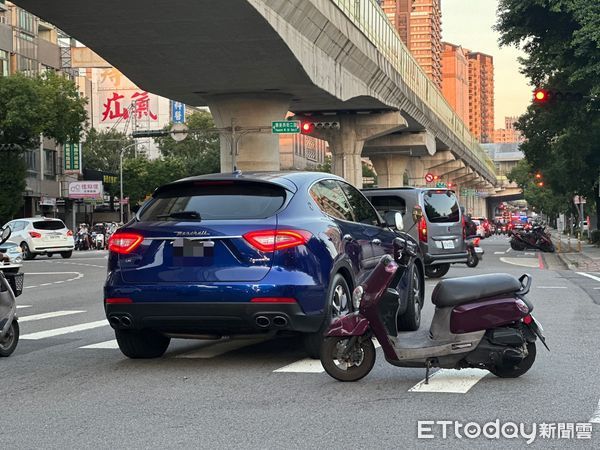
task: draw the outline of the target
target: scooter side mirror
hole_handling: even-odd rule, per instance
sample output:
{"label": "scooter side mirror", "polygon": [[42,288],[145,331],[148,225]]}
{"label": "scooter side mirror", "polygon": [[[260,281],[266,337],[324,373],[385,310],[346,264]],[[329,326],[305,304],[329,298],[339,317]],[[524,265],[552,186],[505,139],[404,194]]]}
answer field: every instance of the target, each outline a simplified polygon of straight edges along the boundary
{"label": "scooter side mirror", "polygon": [[11,231],[10,227],[7,226],[3,228],[1,233],[0,236],[0,244],[2,244],[7,241],[10,237],[11,235]]}

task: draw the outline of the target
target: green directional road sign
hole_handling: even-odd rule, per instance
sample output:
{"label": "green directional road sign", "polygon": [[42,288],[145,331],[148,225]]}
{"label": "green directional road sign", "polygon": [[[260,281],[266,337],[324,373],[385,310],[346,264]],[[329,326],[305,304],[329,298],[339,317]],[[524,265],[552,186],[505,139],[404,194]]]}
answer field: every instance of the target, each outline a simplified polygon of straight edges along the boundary
{"label": "green directional road sign", "polygon": [[300,134],[300,125],[301,125],[300,121],[272,121],[272,134]]}

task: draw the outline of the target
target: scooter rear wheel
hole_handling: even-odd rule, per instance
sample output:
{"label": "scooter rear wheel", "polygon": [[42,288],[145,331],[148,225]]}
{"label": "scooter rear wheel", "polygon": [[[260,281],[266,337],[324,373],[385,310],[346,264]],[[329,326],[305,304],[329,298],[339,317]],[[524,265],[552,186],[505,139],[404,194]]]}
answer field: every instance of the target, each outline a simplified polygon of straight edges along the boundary
{"label": "scooter rear wheel", "polygon": [[374,365],[376,357],[376,353],[374,345],[371,339],[362,337],[358,339],[351,349],[346,349],[351,338],[345,337],[328,337],[323,340],[321,351],[321,362],[326,372],[332,377],[340,381],[358,381],[367,375],[372,369]]}
{"label": "scooter rear wheel", "polygon": [[14,351],[18,343],[19,337],[19,326],[17,321],[14,319],[7,333],[1,341],[0,339],[0,357],[7,357],[11,355]]}
{"label": "scooter rear wheel", "polygon": [[536,345],[534,341],[527,344],[528,354],[522,361],[515,365],[498,365],[489,368],[490,372],[498,377],[505,378],[516,378],[526,373],[532,366],[536,358]]}
{"label": "scooter rear wheel", "polygon": [[479,259],[477,255],[473,249],[473,251],[469,250],[468,252],[468,256],[466,264],[468,267],[473,268],[477,266],[479,262]]}

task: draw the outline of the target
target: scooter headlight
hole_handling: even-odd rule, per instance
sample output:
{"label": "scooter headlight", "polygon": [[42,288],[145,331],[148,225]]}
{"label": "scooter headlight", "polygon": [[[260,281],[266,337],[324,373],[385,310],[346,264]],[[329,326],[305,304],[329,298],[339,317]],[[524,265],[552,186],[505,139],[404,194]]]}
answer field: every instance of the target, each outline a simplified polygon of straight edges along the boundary
{"label": "scooter headlight", "polygon": [[359,308],[364,292],[363,286],[359,286],[354,289],[352,298],[354,309],[356,310]]}

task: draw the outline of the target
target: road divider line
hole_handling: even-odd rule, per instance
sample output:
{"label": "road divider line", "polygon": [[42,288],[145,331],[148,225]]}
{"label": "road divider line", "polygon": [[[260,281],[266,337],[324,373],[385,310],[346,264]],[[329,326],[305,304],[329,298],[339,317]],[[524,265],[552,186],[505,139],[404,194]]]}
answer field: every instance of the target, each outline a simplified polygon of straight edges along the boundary
{"label": "road divider line", "polygon": [[194,350],[177,355],[176,358],[187,359],[209,359],[220,355],[226,353],[259,343],[264,342],[266,338],[257,338],[255,339],[246,339],[219,341],[211,343],[199,349]]}
{"label": "road divider line", "polygon": [[565,286],[538,286],[535,288],[540,289],[567,289],[567,287]]}
{"label": "road divider line", "polygon": [[29,308],[33,305],[17,305],[17,309]]}
{"label": "road divider line", "polygon": [[497,251],[493,253],[496,255],[502,255],[506,253],[501,251],[499,252]]}
{"label": "road divider line", "polygon": [[98,343],[80,347],[78,348],[85,349],[117,349],[119,348],[116,339]]}
{"label": "road divider line", "polygon": [[21,339],[28,340],[37,340],[52,337],[88,330],[105,326],[108,326],[108,323],[106,319],[103,320],[65,327],[43,331],[24,335],[21,336]]}
{"label": "road divider line", "polygon": [[600,282],[600,277],[597,277],[593,275],[587,273],[581,272],[575,272],[580,275],[594,280]]}
{"label": "road divider line", "polygon": [[429,383],[425,385],[425,380],[421,381],[407,391],[410,392],[448,393],[456,393],[465,394],[483,378],[490,373],[489,371],[475,368],[469,368],[460,370],[450,369],[441,369],[432,374],[429,378]]}
{"label": "road divider line", "polygon": [[57,311],[26,316],[20,317],[18,322],[26,322],[46,319],[50,318],[61,317],[69,315],[77,314],[87,312],[80,310],[65,310],[63,311]]}
{"label": "road divider line", "polygon": [[512,258],[500,257],[500,261],[507,264],[525,267],[534,268],[539,268],[539,261],[535,258]]}
{"label": "road divider line", "polygon": [[600,423],[600,402],[599,400],[597,408],[593,415],[592,416],[589,421],[591,423]]}

